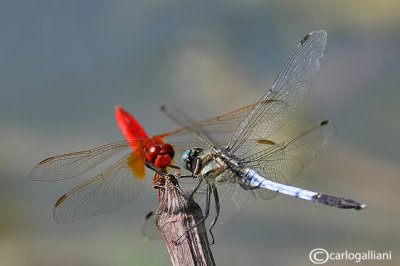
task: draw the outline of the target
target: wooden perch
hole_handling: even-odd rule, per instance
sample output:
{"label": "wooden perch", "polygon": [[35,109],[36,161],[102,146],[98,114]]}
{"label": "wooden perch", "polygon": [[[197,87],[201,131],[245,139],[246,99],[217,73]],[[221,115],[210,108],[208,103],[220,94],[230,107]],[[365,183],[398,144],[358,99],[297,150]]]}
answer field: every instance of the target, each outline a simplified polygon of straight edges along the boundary
{"label": "wooden perch", "polygon": [[[177,181],[175,177],[162,171],[156,169],[151,165],[146,165],[157,172],[161,176],[155,187],[159,191],[160,203],[159,207],[156,213],[155,222],[162,235],[173,265],[177,266],[184,265],[215,265],[212,253],[210,247],[204,222],[197,226],[195,226],[203,217],[202,211],[198,204],[191,198],[185,197],[180,189]],[[193,229],[186,231],[192,227]]]}

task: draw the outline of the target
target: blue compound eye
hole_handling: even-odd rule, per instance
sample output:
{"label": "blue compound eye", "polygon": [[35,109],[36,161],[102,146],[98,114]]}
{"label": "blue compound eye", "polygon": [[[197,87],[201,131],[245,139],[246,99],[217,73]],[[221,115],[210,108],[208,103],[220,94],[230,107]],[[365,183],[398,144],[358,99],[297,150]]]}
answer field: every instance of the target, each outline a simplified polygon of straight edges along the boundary
{"label": "blue compound eye", "polygon": [[190,171],[191,172],[193,172],[193,168],[195,167],[195,163],[196,159],[202,155],[204,151],[202,148],[198,147],[194,147],[194,148],[185,151],[182,155],[181,160],[181,164],[183,168]]}
{"label": "blue compound eye", "polygon": [[183,168],[187,170],[192,171],[191,168],[192,170],[192,160],[190,155],[191,151],[192,150],[186,150],[182,155],[181,160],[181,164]]}

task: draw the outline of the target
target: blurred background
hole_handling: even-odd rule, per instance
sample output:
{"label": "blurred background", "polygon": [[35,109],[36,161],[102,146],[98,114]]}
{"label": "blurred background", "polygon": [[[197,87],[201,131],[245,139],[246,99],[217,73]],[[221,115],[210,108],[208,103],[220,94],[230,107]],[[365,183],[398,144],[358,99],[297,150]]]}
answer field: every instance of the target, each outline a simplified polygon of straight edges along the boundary
{"label": "blurred background", "polygon": [[[300,111],[281,132],[278,138],[288,139],[319,120],[330,118],[335,122],[335,132],[331,142],[303,172],[294,185],[365,202],[369,207],[361,212],[332,208],[282,196],[269,201],[259,200],[235,219],[214,231],[216,242],[212,247],[217,265],[311,265],[308,255],[313,248],[323,248],[331,252],[392,251],[392,261],[381,261],[379,265],[400,265],[400,218],[397,193],[400,183],[399,148],[400,122],[400,94],[399,83],[400,3],[396,1],[202,1],[192,2],[170,1],[26,1],[4,0],[0,2],[0,152],[0,265],[171,265],[162,241],[145,241],[140,234],[141,221],[147,212],[156,206],[156,195],[149,182],[141,196],[129,205],[116,211],[80,222],[60,225],[53,222],[52,209],[58,197],[90,176],[52,183],[33,182],[28,175],[34,165],[48,156],[91,148],[123,139],[114,119],[114,106],[119,104],[134,115],[151,136],[176,127],[158,110],[161,104],[173,104],[199,119],[223,113],[258,100],[272,84],[291,52],[307,33],[316,29],[325,29],[328,33],[328,43],[319,74],[310,94]],[[337,265],[355,265],[350,261],[340,261]],[[363,262],[373,266],[377,262]]]}

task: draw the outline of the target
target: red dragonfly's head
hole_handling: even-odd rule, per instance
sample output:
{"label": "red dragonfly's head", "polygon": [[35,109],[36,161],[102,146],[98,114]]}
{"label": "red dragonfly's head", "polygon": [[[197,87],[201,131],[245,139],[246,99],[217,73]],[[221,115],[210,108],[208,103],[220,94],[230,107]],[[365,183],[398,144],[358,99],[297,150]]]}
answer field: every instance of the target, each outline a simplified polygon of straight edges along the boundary
{"label": "red dragonfly's head", "polygon": [[146,160],[151,163],[160,168],[165,168],[169,165],[173,158],[175,153],[173,148],[170,144],[166,143],[162,144],[157,144],[150,147],[146,152]]}
{"label": "red dragonfly's head", "polygon": [[169,165],[173,158],[175,153],[173,147],[169,144],[164,141],[161,137],[155,136],[150,138],[142,127],[137,120],[120,106],[115,106],[116,114],[116,119],[119,126],[123,134],[127,140],[132,142],[130,144],[134,151],[140,153],[144,161],[145,158],[149,162],[160,168],[165,168]]}

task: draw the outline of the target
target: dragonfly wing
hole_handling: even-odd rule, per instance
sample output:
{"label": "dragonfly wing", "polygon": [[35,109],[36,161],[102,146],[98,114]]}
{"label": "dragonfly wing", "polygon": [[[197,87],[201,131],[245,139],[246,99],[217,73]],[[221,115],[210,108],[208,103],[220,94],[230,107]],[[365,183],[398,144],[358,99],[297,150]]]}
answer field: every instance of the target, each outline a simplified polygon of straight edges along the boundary
{"label": "dragonfly wing", "polygon": [[77,176],[87,171],[115,155],[123,151],[129,150],[129,143],[125,141],[109,144],[89,150],[55,156],[45,159],[34,167],[30,174],[31,179],[43,181],[56,181]]}
{"label": "dragonfly wing", "polygon": [[112,211],[125,205],[134,199],[142,191],[145,179],[135,178],[128,164],[127,155],[108,168],[102,173],[90,179],[68,192],[59,199],[56,204],[53,212],[55,221],[59,223],[66,223],[86,219],[96,215]]}
{"label": "dragonfly wing", "polygon": [[[220,215],[215,226],[219,226],[224,224],[239,214],[243,210],[249,206],[256,198],[255,194],[250,190],[245,190],[237,184],[225,182],[217,185],[220,205]],[[142,224],[141,231],[142,235],[147,239],[160,239],[161,235],[154,222],[156,210],[150,212],[144,219]],[[204,214],[206,203],[206,184],[205,181],[194,195],[194,200],[201,208]],[[193,189],[198,180],[193,178],[179,178],[179,184],[184,191]],[[209,229],[216,215],[215,203],[213,195],[211,195],[210,210],[209,216],[205,223]]]}
{"label": "dragonfly wing", "polygon": [[[316,125],[315,125],[287,143],[273,145],[261,151],[255,153],[243,159],[246,166],[255,170],[267,179],[280,183],[286,184],[290,184],[306,165],[326,143],[332,132],[332,123],[329,121],[324,121]],[[259,196],[264,199],[269,199],[277,195],[277,193],[261,189],[257,189]]]}
{"label": "dragonfly wing", "polygon": [[248,139],[267,139],[288,121],[298,109],[305,99],[319,70],[320,60],[323,56],[327,39],[326,31],[320,30],[308,34],[300,43],[294,51],[278,76],[271,89],[260,100],[241,122],[232,137],[228,149],[233,153],[243,154],[252,149],[254,142],[247,142]]}
{"label": "dragonfly wing", "polygon": [[141,228],[141,232],[142,236],[146,239],[152,240],[155,239],[161,239],[161,234],[156,225],[154,221],[156,212],[158,210],[153,210],[148,213],[143,220]]}
{"label": "dragonfly wing", "polygon": [[185,129],[199,141],[204,143],[206,146],[210,147],[214,146],[216,142],[212,136],[206,131],[201,127],[199,125],[195,120],[190,117],[185,113],[177,108],[172,106],[168,106],[164,105],[166,106],[161,106],[161,111],[168,116],[168,117],[179,125],[183,126]]}
{"label": "dragonfly wing", "polygon": [[[257,103],[255,103],[239,108],[227,113],[217,116],[205,119],[201,121],[195,123],[196,127],[200,128],[204,131],[208,132],[212,134],[231,134],[237,127],[242,120]],[[180,127],[160,135],[162,137],[167,137],[165,138],[176,136],[186,135],[191,134],[187,127]]]}
{"label": "dragonfly wing", "polygon": [[[235,217],[242,211],[248,207],[256,198],[255,193],[251,190],[247,190],[243,188],[238,184],[233,182],[223,182],[216,184],[216,186],[218,192],[220,208],[220,215],[215,226],[219,226],[224,224],[230,220]],[[200,206],[204,214],[206,203],[206,190],[204,184],[194,195],[195,202]],[[206,222],[206,223],[209,228],[214,219],[216,214],[214,197],[212,194],[210,204],[210,213],[209,217]]]}
{"label": "dragonfly wing", "polygon": [[[114,156],[132,151],[130,145],[139,145],[141,140],[131,140],[129,141],[122,141],[105,145],[89,150],[65,154],[51,157],[44,160],[35,166],[30,173],[30,178],[34,180],[43,181],[56,181],[77,176],[82,174],[111,158]],[[193,147],[196,146],[204,147],[204,144],[199,142],[187,142],[183,143],[173,142],[170,144],[173,145],[175,150],[175,156],[180,162],[180,157],[184,151]],[[226,145],[227,142],[219,142],[220,145]]]}

